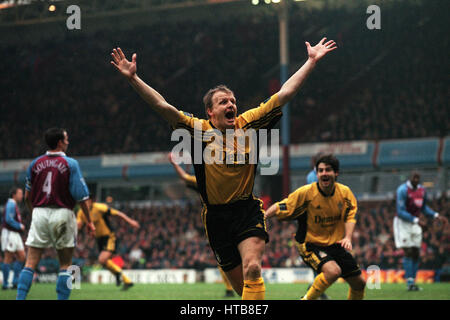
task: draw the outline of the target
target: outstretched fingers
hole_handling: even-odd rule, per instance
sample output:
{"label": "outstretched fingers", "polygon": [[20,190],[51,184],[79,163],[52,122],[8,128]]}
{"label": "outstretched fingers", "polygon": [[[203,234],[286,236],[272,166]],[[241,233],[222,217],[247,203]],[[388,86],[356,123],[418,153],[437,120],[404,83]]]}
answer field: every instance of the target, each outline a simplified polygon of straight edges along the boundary
{"label": "outstretched fingers", "polygon": [[327,38],[325,37],[323,38],[322,39],[319,43],[319,44],[323,44],[324,42]]}
{"label": "outstretched fingers", "polygon": [[113,57],[115,62],[118,63],[122,60],[120,55],[118,51],[114,48],[112,54]]}
{"label": "outstretched fingers", "polygon": [[118,47],[117,50],[121,59],[126,59],[126,58],[120,47]]}

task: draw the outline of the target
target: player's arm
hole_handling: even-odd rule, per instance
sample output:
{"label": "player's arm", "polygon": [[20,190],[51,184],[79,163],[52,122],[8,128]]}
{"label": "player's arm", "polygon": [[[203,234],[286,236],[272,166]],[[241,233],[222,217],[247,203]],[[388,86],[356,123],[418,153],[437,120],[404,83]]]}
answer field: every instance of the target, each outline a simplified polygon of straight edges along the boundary
{"label": "player's arm", "polygon": [[352,222],[346,222],[345,225],[345,235],[343,239],[337,242],[337,243],[341,244],[342,247],[347,250],[350,251],[352,250],[352,237],[353,233],[356,223],[351,221]]}
{"label": "player's arm", "polygon": [[266,210],[264,216],[266,220],[271,218],[276,215],[277,211],[279,210],[278,205],[277,203],[274,203]]}
{"label": "player's arm", "polygon": [[71,194],[74,199],[79,203],[80,207],[84,214],[87,227],[90,234],[93,235],[95,234],[95,227],[90,217],[88,204],[89,194],[89,190],[87,186],[81,173],[81,170],[78,163],[75,159],[70,158],[66,158],[69,164],[70,169],[69,188]]}
{"label": "player's arm", "polygon": [[444,224],[447,224],[448,222],[447,218],[443,216],[440,216],[438,212],[436,212],[430,208],[427,204],[427,197],[425,193],[424,198],[424,200],[422,208],[422,212],[428,216],[441,220]]}
{"label": "player's arm", "polygon": [[352,251],[352,238],[356,223],[357,201],[352,191],[348,187],[345,192],[344,202],[346,206],[344,217],[344,227],[345,231],[344,238],[338,242],[345,250]]}
{"label": "player's arm", "polygon": [[154,89],[148,85],[141,79],[137,76],[136,52],[132,56],[132,62],[128,61],[120,48],[114,49],[111,55],[113,60],[111,63],[129,82],[135,90],[142,98],[145,101],[160,115],[171,124],[177,123],[180,117],[180,113],[175,107],[171,105]]}
{"label": "player's arm", "polygon": [[119,217],[125,221],[134,228],[140,228],[140,224],[135,220],[129,217],[124,213],[116,209],[108,208],[108,213]]}
{"label": "player's arm", "polygon": [[415,217],[406,210],[407,191],[403,184],[402,186],[401,185],[397,190],[397,196],[396,203],[397,213],[398,217],[405,221],[407,221],[413,223],[417,223],[419,222],[419,218]]}
{"label": "player's arm", "polygon": [[283,105],[290,101],[296,94],[314,68],[318,61],[324,57],[327,53],[336,49],[336,43],[332,40],[325,42],[326,38],[323,38],[316,46],[312,47],[309,42],[305,42],[307,49],[308,55],[308,59],[299,70],[290,77],[283,85],[278,93],[278,97],[280,105]]}
{"label": "player's arm", "polygon": [[31,198],[31,191],[32,187],[31,178],[31,170],[32,166],[35,161],[33,161],[29,166],[27,170],[26,176],[25,181],[26,179],[25,188],[25,194],[24,196],[26,205],[31,215],[33,208]]}
{"label": "player's arm", "polygon": [[174,168],[178,176],[187,184],[191,185],[191,184],[197,187],[196,182],[196,180],[194,183],[195,177],[193,177],[194,179],[192,179],[190,175],[186,173],[186,171],[174,161],[172,152],[171,154],[170,152],[168,156],[170,162]]}
{"label": "player's arm", "polygon": [[15,204],[11,202],[8,202],[5,209],[6,212],[5,217],[5,221],[8,226],[16,230],[16,231],[20,231],[24,230],[24,225],[15,220],[15,216],[16,212]]}
{"label": "player's arm", "polygon": [[309,189],[309,186],[305,186],[298,189],[292,193],[286,198],[281,201],[275,203],[266,210],[265,215],[265,219],[269,219],[275,216],[280,220],[291,220],[297,218],[306,212],[309,202],[307,199],[307,193]]}

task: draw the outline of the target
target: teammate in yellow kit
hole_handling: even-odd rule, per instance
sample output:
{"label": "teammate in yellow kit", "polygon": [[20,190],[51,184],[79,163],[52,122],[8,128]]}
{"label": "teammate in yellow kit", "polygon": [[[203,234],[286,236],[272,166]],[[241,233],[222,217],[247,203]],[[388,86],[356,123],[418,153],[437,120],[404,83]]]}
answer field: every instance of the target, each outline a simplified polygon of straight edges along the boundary
{"label": "teammate in yellow kit", "polygon": [[[88,201],[89,212],[92,223],[93,222],[96,229],[95,236],[97,240],[98,248],[100,252],[98,260],[100,264],[111,272],[116,276],[116,283],[118,287],[123,280],[123,290],[126,290],[134,284],[126,275],[122,273],[122,269],[114,263],[111,259],[117,248],[117,238],[110,224],[109,218],[112,216],[117,216],[126,221],[130,225],[136,229],[140,227],[139,223],[133,219],[129,218],[126,214],[118,210],[109,207],[107,204],[94,202],[91,197]],[[80,208],[77,214],[77,221],[78,229],[81,229],[86,220],[86,219]]]}
{"label": "teammate in yellow kit", "polygon": [[301,257],[305,263],[313,268],[318,274],[310,288],[302,299],[307,300],[317,299],[324,293],[326,289],[340,277],[344,278],[350,286],[348,298],[354,300],[363,299],[365,286],[365,281],[361,275],[361,271],[354,258],[351,254],[352,246],[352,236],[356,221],[357,202],[349,187],[336,182],[339,171],[339,160],[330,154],[319,157],[315,165],[318,181],[301,187],[292,193],[285,199],[272,205],[265,213],[266,219],[276,216],[280,220],[298,219],[298,228],[295,238],[295,244]]}
{"label": "teammate in yellow kit", "polygon": [[[111,63],[155,112],[170,124],[173,129],[185,129],[177,131],[188,134],[191,141],[193,162],[198,188],[204,204],[203,221],[208,239],[217,261],[226,274],[235,291],[245,300],[264,300],[266,291],[262,274],[261,262],[266,243],[269,239],[265,225],[262,201],[254,197],[253,189],[257,165],[249,156],[257,154],[259,149],[255,142],[254,133],[272,129],[282,114],[281,107],[292,100],[316,65],[325,55],[337,48],[333,40],[327,41],[325,37],[315,46],[311,46],[309,42],[305,42],[309,58],[282,86],[279,91],[257,106],[237,115],[237,101],[232,90],[221,84],[207,91],[203,99],[207,119],[200,119],[171,105],[162,95],[143,81],[137,74],[137,55],[133,54],[130,62],[120,48],[113,49]],[[231,132],[246,140],[245,133],[249,133],[250,145],[240,143],[232,140],[225,141],[222,134]],[[222,158],[224,154],[228,157],[226,163],[213,159],[209,156]]]}
{"label": "teammate in yellow kit", "polygon": [[[188,188],[190,188],[198,192],[196,179],[194,175],[192,175],[188,174],[185,170],[173,161],[173,157],[172,153],[169,153],[168,157],[171,164],[172,164],[181,180],[183,180]],[[218,267],[221,275],[226,289],[225,293],[225,297],[232,297],[234,296],[233,289],[226,275],[219,265]]]}

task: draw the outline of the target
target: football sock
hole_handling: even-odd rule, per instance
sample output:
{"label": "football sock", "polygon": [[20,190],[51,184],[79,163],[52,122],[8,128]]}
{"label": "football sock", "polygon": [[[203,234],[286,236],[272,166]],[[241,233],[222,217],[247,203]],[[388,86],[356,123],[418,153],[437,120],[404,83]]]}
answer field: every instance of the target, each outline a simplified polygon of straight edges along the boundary
{"label": "football sock", "polygon": [[8,286],[9,274],[11,266],[12,265],[4,263],[2,267],[3,279],[3,288],[7,288]]}
{"label": "football sock", "polygon": [[331,284],[328,283],[323,273],[320,273],[315,279],[312,285],[307,292],[303,300],[315,300],[319,298],[321,294],[325,292],[325,291]]}
{"label": "football sock", "polygon": [[72,277],[71,274],[64,269],[61,269],[58,275],[56,287],[57,297],[58,300],[68,300],[71,292],[71,287],[69,287],[69,283],[67,282],[70,282]]}
{"label": "football sock", "polygon": [[129,279],[126,275],[122,274],[122,279],[124,284],[128,284],[132,283],[131,279]]}
{"label": "football sock", "polygon": [[121,274],[122,279],[123,283],[128,284],[132,283],[132,282],[126,275],[122,274],[122,269],[118,266],[110,259],[106,262],[105,266],[108,270],[114,274],[114,275]]}
{"label": "football sock", "polygon": [[348,296],[348,300],[362,300],[364,297],[364,293],[365,293],[364,289],[362,290],[355,290],[350,287],[349,289]]}
{"label": "football sock", "polygon": [[405,271],[405,279],[407,280],[407,284],[408,286],[414,284],[413,269],[413,262],[411,258],[407,257],[403,257],[403,267]]}
{"label": "football sock", "polygon": [[16,300],[25,300],[29,290],[32,284],[34,274],[34,270],[30,268],[23,268],[21,272],[19,277],[17,293]]}
{"label": "football sock", "polygon": [[242,300],[264,300],[265,296],[265,288],[264,281],[262,277],[261,277],[256,280],[244,280],[244,284],[242,296]]}
{"label": "football sock", "polygon": [[232,286],[223,270],[219,267],[218,268],[222,276],[222,278],[224,282],[225,288],[226,286],[226,290],[230,291],[233,290]]}
{"label": "football sock", "polygon": [[13,279],[13,285],[17,285],[19,280],[20,273],[22,269],[24,264],[22,262],[16,261],[13,265],[14,276]]}
{"label": "football sock", "polygon": [[107,269],[114,274],[117,274],[122,272],[122,269],[118,266],[110,259],[108,259],[105,265],[106,269]]}

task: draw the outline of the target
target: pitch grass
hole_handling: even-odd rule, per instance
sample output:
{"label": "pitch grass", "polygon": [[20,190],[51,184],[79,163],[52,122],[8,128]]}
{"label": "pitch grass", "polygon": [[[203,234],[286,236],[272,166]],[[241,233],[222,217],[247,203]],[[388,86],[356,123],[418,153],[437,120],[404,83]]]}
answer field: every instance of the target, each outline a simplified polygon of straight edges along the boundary
{"label": "pitch grass", "polygon": [[[222,284],[207,284],[203,283],[189,284],[137,284],[127,291],[122,291],[114,285],[98,285],[86,283],[82,283],[80,289],[74,289],[71,294],[70,300],[241,300],[236,294],[233,298],[224,298],[225,289]],[[416,292],[407,292],[405,284],[381,284],[381,289],[366,289],[365,299],[370,300],[450,300],[450,283],[435,283],[433,284],[419,284],[424,290]],[[266,284],[266,300],[298,300],[307,290],[307,284]],[[37,283],[32,286],[28,296],[29,300],[56,300],[55,284],[43,284]],[[332,300],[347,300],[348,285],[344,283],[335,283],[326,292]],[[15,300],[16,290],[0,290],[0,300]]]}

